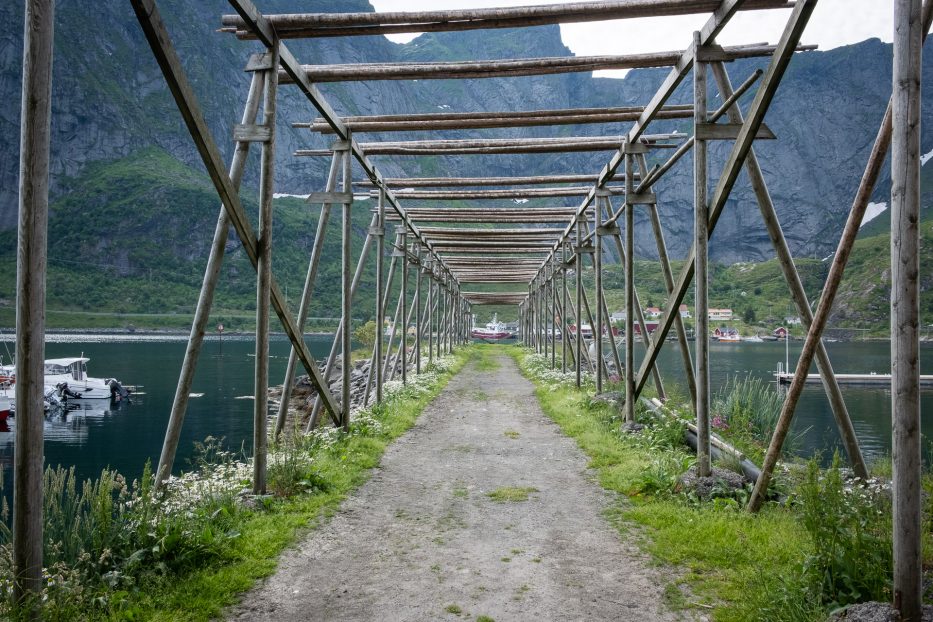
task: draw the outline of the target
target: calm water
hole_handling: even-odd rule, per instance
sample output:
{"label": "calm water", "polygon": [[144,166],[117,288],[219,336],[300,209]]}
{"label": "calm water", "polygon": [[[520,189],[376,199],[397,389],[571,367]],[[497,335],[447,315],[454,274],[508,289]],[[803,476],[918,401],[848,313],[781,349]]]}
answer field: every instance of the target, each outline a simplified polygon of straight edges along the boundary
{"label": "calm water", "polygon": [[[128,384],[143,385],[143,393],[113,410],[103,403],[98,410],[79,411],[48,418],[45,424],[45,454],[47,464],[75,465],[80,477],[92,477],[107,465],[131,477],[137,477],[147,459],[157,463],[185,346],[183,340],[92,341],[69,337],[69,341],[56,340],[47,344],[47,358],[83,355],[90,357],[90,374],[99,377],[113,376]],[[251,443],[252,410],[253,340],[226,338],[222,341],[206,341],[191,392],[201,395],[190,400],[175,470],[186,469],[195,442],[210,436],[225,437],[229,447],[238,448]],[[890,452],[890,394],[889,390],[843,387],[844,395],[866,455],[875,456]],[[730,376],[751,374],[769,380],[778,361],[784,361],[785,347],[782,343],[720,345],[711,343],[712,380],[715,388],[723,384]],[[803,433],[799,447],[804,453],[835,448],[839,443],[830,410],[821,385],[808,385],[797,411],[795,430]],[[873,342],[826,344],[837,373],[884,373],[889,370],[889,344]],[[682,365],[676,343],[668,343],[658,360],[669,385],[682,382]],[[0,458],[9,493],[15,419],[7,429],[0,429]],[[273,340],[270,367],[272,382],[280,382],[287,360],[289,343],[283,338]],[[933,392],[924,392],[923,434],[933,434]],[[309,348],[316,357],[323,357],[330,348],[330,337],[308,337]],[[933,344],[923,344],[921,355],[924,373],[933,373]],[[796,361],[802,342],[790,343],[790,361]],[[636,357],[644,354],[640,344]]]}
{"label": "calm water", "polygon": [[[82,340],[59,341],[60,337],[46,345],[46,358],[85,355],[91,359],[88,365],[90,376],[115,377],[125,384],[142,385],[141,392],[111,411],[107,400],[96,407],[47,417],[45,424],[45,458],[48,465],[74,465],[81,478],[95,476],[107,465],[132,478],[139,475],[147,459],[157,464],[186,345],[184,340],[99,341]],[[254,340],[226,336],[223,341],[209,340],[204,343],[191,394],[204,394],[190,399],[175,465],[176,472],[188,468],[194,442],[203,440],[210,435],[225,438],[228,446],[236,449],[252,443]],[[11,418],[8,430],[0,429],[0,464],[4,470],[6,494],[11,495],[11,479],[15,418]],[[270,382],[281,383],[291,344],[283,337],[273,339],[271,345]],[[331,337],[309,337],[307,342],[313,355],[321,359],[329,352]],[[10,358],[0,344],[5,360]]]}

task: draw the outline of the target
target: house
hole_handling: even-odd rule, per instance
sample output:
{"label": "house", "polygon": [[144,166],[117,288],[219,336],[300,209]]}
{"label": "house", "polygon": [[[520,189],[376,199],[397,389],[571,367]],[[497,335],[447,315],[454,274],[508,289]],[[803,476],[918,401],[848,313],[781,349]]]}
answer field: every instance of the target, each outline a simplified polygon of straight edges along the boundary
{"label": "house", "polygon": [[733,318],[733,313],[732,309],[728,309],[710,308],[708,311],[708,319],[711,321],[731,321]]}
{"label": "house", "polygon": [[[659,325],[659,321],[649,321],[645,320],[645,326],[646,330],[649,335],[654,333],[657,329]],[[639,323],[634,323],[634,330],[635,334],[641,334],[641,328]]]}
{"label": "house", "polygon": [[679,312],[682,319],[683,318],[688,319],[692,317],[689,309],[686,304],[681,304],[679,308]]}
{"label": "house", "polygon": [[786,339],[789,333],[788,329],[784,327],[777,327],[771,334],[779,339]]}
{"label": "house", "polygon": [[788,316],[784,318],[784,324],[791,326],[798,326],[802,324],[800,317],[796,316]]}
{"label": "house", "polygon": [[616,311],[610,315],[610,323],[621,323],[625,321],[626,317],[626,311]]}
{"label": "house", "polygon": [[646,318],[655,319],[660,317],[662,313],[661,309],[657,307],[651,306],[653,307],[647,307],[644,311]]}

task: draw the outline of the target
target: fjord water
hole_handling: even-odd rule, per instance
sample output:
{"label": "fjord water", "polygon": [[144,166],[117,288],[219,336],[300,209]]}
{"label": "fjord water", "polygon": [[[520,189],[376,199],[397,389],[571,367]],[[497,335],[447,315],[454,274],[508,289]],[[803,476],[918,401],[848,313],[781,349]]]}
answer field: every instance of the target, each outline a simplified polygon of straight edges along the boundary
{"label": "fjord water", "polygon": [[[131,478],[139,476],[146,460],[157,463],[186,344],[185,339],[58,337],[47,343],[46,357],[88,356],[91,376],[115,377],[124,383],[142,385],[142,393],[115,408],[105,402],[94,410],[74,411],[48,417],[45,424],[45,456],[47,465],[74,465],[80,478],[96,476],[107,465]],[[254,344],[251,338],[226,338],[205,341],[193,388],[175,466],[176,472],[188,468],[195,444],[209,436],[225,438],[226,445],[234,450],[251,445],[252,432]],[[730,377],[752,375],[770,381],[778,361],[785,360],[785,344],[767,343],[711,344],[713,394]],[[866,456],[876,457],[890,452],[890,391],[875,388],[843,387],[844,395]],[[802,435],[796,445],[798,452],[808,455],[818,450],[827,455],[840,444],[822,385],[808,385],[798,407],[794,430]],[[886,373],[889,369],[889,344],[885,342],[853,342],[826,344],[837,373]],[[676,343],[668,343],[658,359],[669,387],[682,383],[683,369]],[[6,480],[5,495],[10,495],[14,419],[7,430],[0,429],[0,459]],[[290,345],[283,337],[272,340],[270,371],[272,383],[280,382],[287,360]],[[933,392],[924,391],[923,435],[933,434]],[[321,336],[307,338],[312,354],[319,358],[328,353],[331,337]],[[923,373],[933,373],[933,344],[925,343],[920,351]],[[790,361],[793,366],[803,342],[790,342]],[[637,358],[645,351],[638,345]]]}
{"label": "fjord water", "polygon": [[[96,477],[104,466],[114,468],[131,479],[140,475],[147,459],[157,464],[187,342],[186,338],[106,337],[97,336],[77,337],[51,336],[46,348],[46,358],[87,355],[89,375],[99,377],[113,377],[128,385],[142,385],[139,395],[133,395],[128,401],[114,405],[107,401],[85,402],[85,409],[47,416],[44,428],[46,465],[74,466],[80,478]],[[224,336],[223,340],[208,339],[204,343],[192,388],[174,471],[189,470],[195,442],[202,442],[209,436],[223,439],[230,449],[248,448],[252,441],[254,345],[253,338]],[[15,422],[13,417],[5,430],[0,426],[0,464],[4,470],[6,496],[12,495],[11,475]],[[281,383],[291,346],[284,337],[274,337],[271,342],[270,363],[270,382]],[[309,336],[306,340],[313,355],[319,359],[326,357],[333,337]]]}

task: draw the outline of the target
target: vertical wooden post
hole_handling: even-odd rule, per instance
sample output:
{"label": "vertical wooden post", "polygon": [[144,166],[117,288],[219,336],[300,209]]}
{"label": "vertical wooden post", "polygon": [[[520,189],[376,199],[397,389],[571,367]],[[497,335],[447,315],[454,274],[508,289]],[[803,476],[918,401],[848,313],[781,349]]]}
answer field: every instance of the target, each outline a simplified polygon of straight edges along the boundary
{"label": "vertical wooden post", "polygon": [[[230,225],[230,220],[225,208],[221,205],[210,252],[194,317],[165,436],[156,475],[155,486],[159,486],[170,476],[179,442],[195,372],[203,341],[221,268]],[[243,125],[255,123],[260,100],[263,93],[265,72],[257,71],[253,74],[241,121]],[[251,141],[237,141],[229,172],[234,187],[239,188],[245,168]]]}
{"label": "vertical wooden post", "polygon": [[[306,277],[297,315],[297,326],[300,333],[304,331],[322,251],[325,240],[326,229],[331,211],[331,203],[323,203],[321,210]],[[292,345],[286,368],[274,437],[278,438],[285,427],[293,383],[298,360],[298,352]],[[341,152],[335,152],[332,158],[331,167],[325,187],[325,192],[332,192],[336,186],[337,175],[339,171],[342,156]],[[224,239],[225,241],[227,226],[224,227]],[[222,244],[220,248],[221,253],[224,248]]]}
{"label": "vertical wooden post", "polygon": [[[708,305],[708,251],[709,229],[708,198],[707,143],[705,140],[697,139],[694,146],[695,238],[696,255],[695,262],[696,331],[697,431],[698,440],[697,455],[697,468],[699,477],[709,476],[711,472],[709,415],[710,401]],[[707,122],[707,96],[706,63],[699,61],[700,49],[700,33],[695,31],[693,44],[695,57],[694,68],[694,124],[696,128]]]}
{"label": "vertical wooden post", "polygon": [[[410,269],[410,262],[408,252],[407,231],[403,226],[400,233],[402,252],[403,254],[401,258],[402,266],[401,303],[403,311],[407,309],[408,277]],[[403,317],[404,324],[401,327],[401,333],[400,358],[402,362],[401,375],[403,383],[407,384],[407,359],[406,355],[407,347],[407,335],[408,325],[407,318]]]}
{"label": "vertical wooden post", "polygon": [[16,369],[15,400],[17,411],[14,454],[13,545],[13,595],[17,605],[37,607],[42,588],[43,544],[43,438],[44,406],[43,402],[49,165],[54,16],[54,0],[27,0],[25,9],[19,183],[16,313]]}
{"label": "vertical wooden post", "polygon": [[421,374],[421,358],[422,326],[422,305],[421,286],[423,279],[422,253],[423,249],[422,245],[418,243],[417,250],[417,262],[415,292],[416,310],[416,338],[414,346],[415,350],[415,368],[416,374]]}
{"label": "vertical wooden post", "polygon": [[568,296],[567,273],[567,264],[568,260],[567,249],[567,242],[565,239],[561,244],[561,326],[560,324],[561,336],[562,365],[561,367],[562,373],[567,374],[567,362],[569,333],[568,329],[567,314]]}
{"label": "vertical wooden post", "polygon": [[[634,282],[634,205],[627,200],[633,190],[634,167],[632,153],[625,153],[625,179],[627,198],[625,208],[625,256],[624,260],[626,317],[625,324],[625,368],[624,372],[625,384],[625,419],[627,423],[633,423],[635,419],[634,414],[635,396],[634,383],[634,315],[635,311]],[[642,325],[642,330],[646,330],[646,326]]]}
{"label": "vertical wooden post", "polygon": [[597,190],[596,207],[594,211],[594,236],[595,248],[593,257],[596,304],[596,323],[593,329],[593,335],[597,362],[596,373],[596,393],[603,393],[603,328],[605,319],[603,315],[602,266],[602,236],[600,232],[602,225],[602,210],[600,190]]}
{"label": "vertical wooden post", "polygon": [[384,243],[385,223],[385,189],[380,186],[377,209],[377,217],[378,223],[374,231],[369,232],[377,239],[376,254],[376,316],[375,353],[374,362],[376,369],[376,402],[380,404],[383,400],[383,378],[381,361],[383,357],[384,323],[383,289],[384,283],[383,267],[385,247]]}
{"label": "vertical wooden post", "polygon": [[279,51],[276,41],[269,49],[271,57],[271,68],[266,72],[263,105],[263,124],[269,132],[269,138],[262,143],[261,154],[259,217],[257,244],[258,255],[257,274],[257,297],[255,359],[253,457],[253,493],[259,495],[266,493],[266,485],[268,402],[269,341],[271,313],[272,254],[272,232],[274,177],[276,105],[278,83]]}
{"label": "vertical wooden post", "polygon": [[[386,379],[386,366],[385,364],[391,351],[392,335],[387,341],[390,350],[386,350],[383,346],[383,354],[381,359],[376,360],[375,344],[373,350],[373,355],[365,389],[363,403],[368,404],[377,366],[381,368],[383,381]],[[383,287],[382,306],[382,312],[383,318],[385,318],[391,291],[392,291],[397,264],[397,258],[393,252],[388,271],[388,277]],[[379,337],[385,344],[385,327],[380,327]]]}
{"label": "vertical wooden post", "polygon": [[582,223],[583,215],[576,218],[575,228],[576,238],[574,247],[575,259],[575,268],[576,308],[575,312],[576,332],[575,352],[576,376],[575,381],[577,389],[581,387],[582,377],[582,358],[581,354],[583,338],[582,331],[582,236]]}
{"label": "vertical wooden post", "polygon": [[[351,219],[352,203],[352,199],[342,205],[342,236],[341,270],[342,298],[341,313],[343,328],[341,335],[342,376],[341,380],[342,396],[342,426],[345,431],[349,431],[350,419],[350,398],[352,362],[351,350],[352,320],[351,316],[352,306],[352,277],[351,272],[352,240]],[[352,138],[348,136],[346,143],[347,151],[343,161],[342,192],[352,195],[352,159],[350,155],[350,146],[352,142]],[[364,252],[361,256],[361,264],[365,257]]]}
{"label": "vertical wooden post", "polygon": [[434,322],[435,318],[434,309],[434,272],[435,268],[433,259],[429,258],[426,268],[429,272],[427,273],[428,283],[428,293],[427,308],[428,320],[427,324],[428,338],[428,363],[431,364],[434,358]]}
{"label": "vertical wooden post", "polygon": [[922,614],[921,479],[921,448],[919,370],[919,252],[921,77],[922,37],[920,0],[894,0],[894,55],[892,107],[893,111],[891,221],[891,343],[893,464],[894,605],[900,612],[902,621],[919,622]]}
{"label": "vertical wooden post", "polygon": [[548,323],[550,324],[551,352],[551,369],[557,368],[557,261],[557,253],[552,251],[551,254],[551,264],[550,269],[551,277],[548,283],[548,290],[551,294],[548,300]]}

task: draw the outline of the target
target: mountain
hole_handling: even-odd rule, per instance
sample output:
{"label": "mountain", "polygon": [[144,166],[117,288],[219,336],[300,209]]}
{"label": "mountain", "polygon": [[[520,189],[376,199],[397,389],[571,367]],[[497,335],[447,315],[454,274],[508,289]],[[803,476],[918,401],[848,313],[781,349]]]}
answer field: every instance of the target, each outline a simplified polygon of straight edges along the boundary
{"label": "mountain", "polygon": [[[128,3],[61,0],[57,5],[53,100],[51,261],[93,262],[103,250],[121,278],[143,278],[152,267],[142,250],[161,238],[173,242],[157,248],[181,283],[199,279],[218,206],[209,185],[197,191],[202,198],[181,214],[172,199],[148,204],[163,211],[141,216],[139,200],[174,196],[189,179],[203,178],[203,168]],[[821,259],[833,251],[890,92],[891,45],[869,40],[849,47],[796,54],[766,120],[779,140],[758,142],[756,148],[794,255]],[[321,84],[321,89],[339,114],[411,113],[444,110],[468,111],[636,105],[647,103],[668,70],[634,70],[621,80],[574,74],[504,79]],[[239,119],[249,77],[241,70],[258,45],[216,32],[220,15],[231,11],[222,0],[159,0],[159,6],[211,128],[226,158],[232,152],[232,127]],[[380,62],[570,55],[556,25],[525,29],[423,34],[404,46],[378,36],[286,42],[304,63]],[[608,159],[608,153],[512,156],[374,157],[385,175],[514,175],[599,170]],[[317,114],[294,87],[282,86],[279,108],[276,181],[278,192],[303,194],[322,188],[329,159],[284,157],[297,148],[325,147],[331,140],[290,127],[292,122],[309,120]],[[748,182],[742,175],[711,243],[712,258],[723,263],[764,260],[773,256]],[[692,221],[692,161],[688,155],[656,187],[671,254],[682,257],[690,245]],[[0,154],[0,231],[15,229],[19,131],[18,104],[0,108],[0,140],[9,147]],[[9,102],[19,102],[22,34],[18,26],[0,33],[0,91]],[[622,134],[628,124],[451,132],[446,137]],[[264,12],[373,10],[365,0],[264,0]],[[639,257],[656,257],[649,225],[639,218],[636,238]],[[146,192],[113,173],[135,168],[156,167],[156,174],[138,178],[153,184]],[[752,59],[727,64],[736,85],[766,60]],[[22,24],[22,3],[0,4],[0,18],[9,24]],[[711,179],[715,179],[730,145],[717,143],[711,150]],[[245,193],[256,192],[259,157],[252,155],[244,183]],[[924,150],[933,144],[933,108],[927,106],[922,125]],[[13,259],[16,236],[0,235],[0,258]],[[653,124],[652,131],[690,131],[688,120]],[[933,63],[925,64],[924,98],[933,98]],[[883,203],[889,190],[887,167],[873,199]],[[88,200],[88,186],[107,178],[112,186]],[[680,88],[670,103],[689,103],[689,83]],[[385,135],[394,139],[425,136],[413,133]],[[575,205],[574,201],[551,200],[550,205]],[[112,245],[125,245],[124,253],[111,253]]]}

